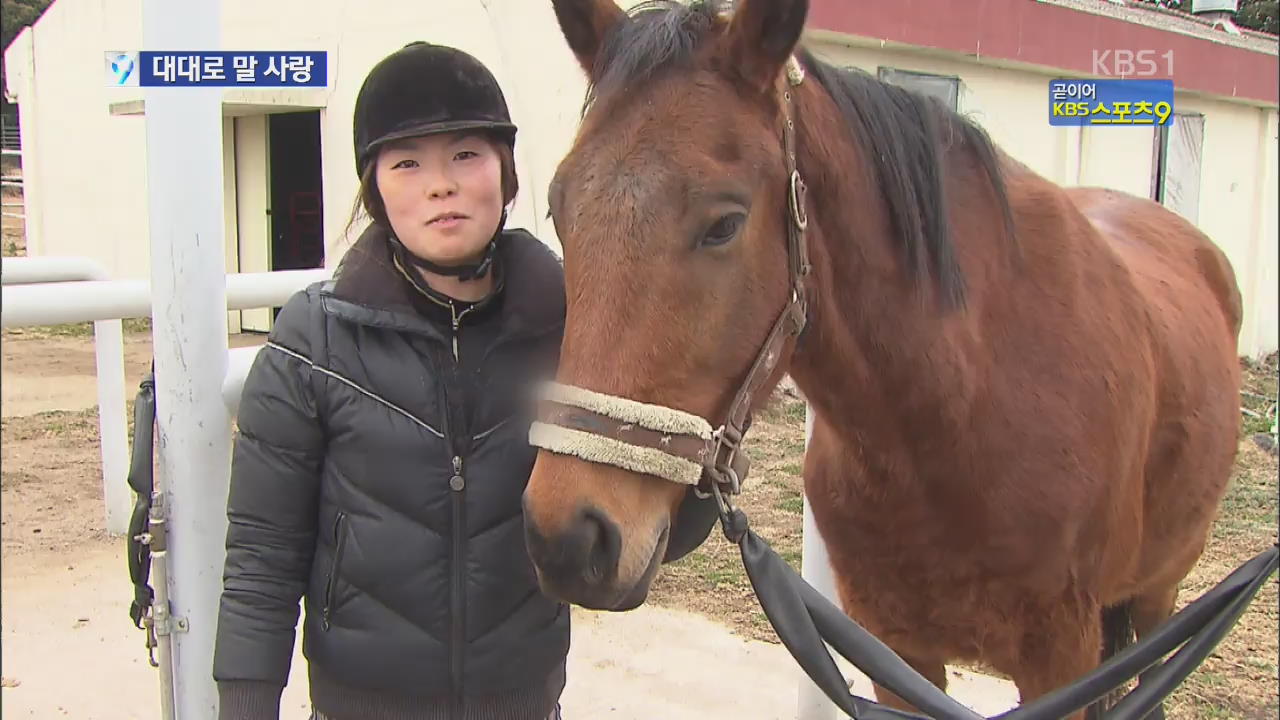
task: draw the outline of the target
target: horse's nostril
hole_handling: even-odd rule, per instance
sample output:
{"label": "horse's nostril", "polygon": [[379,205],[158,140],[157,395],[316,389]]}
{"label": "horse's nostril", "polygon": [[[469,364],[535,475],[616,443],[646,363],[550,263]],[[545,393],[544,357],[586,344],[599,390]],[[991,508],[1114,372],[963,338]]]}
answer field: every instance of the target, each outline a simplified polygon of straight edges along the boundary
{"label": "horse's nostril", "polygon": [[612,582],[616,575],[621,551],[621,535],[618,527],[605,513],[594,507],[583,507],[578,512],[573,522],[562,532],[547,536],[526,514],[525,529],[526,545],[530,558],[538,568],[540,574],[554,585],[564,589],[602,586]]}
{"label": "horse's nostril", "polygon": [[592,506],[582,510],[581,520],[583,537],[585,541],[586,555],[582,578],[590,585],[597,584],[613,576],[616,572],[621,550],[621,538],[617,525],[602,512]]}
{"label": "horse's nostril", "polygon": [[530,558],[535,564],[544,564],[548,555],[548,543],[535,525],[528,521],[526,515],[525,526],[525,534],[526,548]]}

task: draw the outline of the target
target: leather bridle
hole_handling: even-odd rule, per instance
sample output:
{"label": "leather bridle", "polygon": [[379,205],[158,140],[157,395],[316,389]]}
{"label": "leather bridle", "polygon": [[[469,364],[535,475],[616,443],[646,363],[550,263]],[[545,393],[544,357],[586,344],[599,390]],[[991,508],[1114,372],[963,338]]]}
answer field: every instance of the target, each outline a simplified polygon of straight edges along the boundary
{"label": "leather bridle", "polygon": [[[751,423],[752,400],[776,369],[787,341],[800,335],[808,321],[804,282],[810,271],[805,235],[807,224],[805,185],[799,172],[796,150],[795,107],[791,90],[804,80],[804,69],[794,56],[786,64],[785,83],[780,89],[783,126],[782,133],[787,173],[789,298],[731,403],[723,423],[714,429],[708,421],[686,412],[552,382],[546,384],[540,416],[530,429],[530,443],[540,448],[659,477],[691,487],[683,505],[697,502],[698,508],[683,507],[669,535],[666,562],[688,553],[705,539],[717,515],[724,516],[731,508],[726,496],[739,494],[750,465],[741,443]],[[704,502],[714,496],[716,506]]]}

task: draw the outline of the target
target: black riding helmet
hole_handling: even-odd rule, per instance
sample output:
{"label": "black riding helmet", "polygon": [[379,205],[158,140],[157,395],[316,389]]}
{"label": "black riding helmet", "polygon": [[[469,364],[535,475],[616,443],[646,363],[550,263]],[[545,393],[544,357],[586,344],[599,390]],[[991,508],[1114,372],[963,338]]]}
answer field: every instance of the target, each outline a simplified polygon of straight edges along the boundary
{"label": "black riding helmet", "polygon": [[[513,151],[517,128],[512,122],[504,95],[495,77],[478,59],[460,50],[416,40],[386,57],[369,72],[357,96],[354,114],[354,144],[357,174],[361,177],[381,145],[395,139],[471,129],[483,130],[506,142]],[[491,240],[483,260],[478,265],[446,267],[439,266],[408,252],[401,242],[392,236],[393,241],[413,263],[439,274],[454,275],[466,279],[484,276],[494,255],[495,242]],[[502,231],[506,212],[494,237]]]}

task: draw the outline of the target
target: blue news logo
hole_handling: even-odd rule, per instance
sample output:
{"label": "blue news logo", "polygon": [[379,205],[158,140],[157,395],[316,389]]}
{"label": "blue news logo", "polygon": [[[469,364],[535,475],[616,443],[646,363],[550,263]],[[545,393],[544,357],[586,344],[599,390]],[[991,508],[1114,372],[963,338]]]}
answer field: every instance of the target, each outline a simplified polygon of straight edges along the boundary
{"label": "blue news logo", "polygon": [[327,87],[327,53],[322,51],[109,51],[105,53],[107,85],[115,87]]}
{"label": "blue news logo", "polygon": [[1174,97],[1173,81],[1168,79],[1102,79],[1098,80],[1059,79],[1050,81],[1048,88],[1049,124],[1053,126],[1097,126],[1102,125],[1157,126],[1171,125],[1173,121]]}
{"label": "blue news logo", "polygon": [[106,78],[108,86],[131,87],[139,86],[137,69],[138,63],[138,52],[111,52],[105,53],[106,68]]}

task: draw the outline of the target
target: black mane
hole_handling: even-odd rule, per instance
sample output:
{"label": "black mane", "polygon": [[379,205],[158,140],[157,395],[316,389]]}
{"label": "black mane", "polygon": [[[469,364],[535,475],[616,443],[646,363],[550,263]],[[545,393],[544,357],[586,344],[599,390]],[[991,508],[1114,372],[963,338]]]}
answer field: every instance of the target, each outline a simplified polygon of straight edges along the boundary
{"label": "black mane", "polygon": [[[881,81],[858,68],[839,68],[816,58],[806,48],[797,48],[796,57],[833,99],[866,157],[874,163],[879,185],[905,259],[917,278],[925,278],[931,265],[947,307],[963,306],[965,294],[964,276],[956,260],[948,221],[945,191],[946,153],[952,144],[968,149],[987,175],[1000,206],[1006,237],[1014,238],[1012,220],[996,148],[984,129],[930,97]],[[583,111],[601,97],[630,92],[665,73],[691,69],[701,42],[716,23],[725,5],[721,0],[693,0],[689,5],[673,0],[651,0],[632,8],[628,21],[619,23],[605,40],[595,63]]]}
{"label": "black mane", "polygon": [[632,7],[627,21],[618,23],[606,37],[595,61],[584,109],[596,99],[646,82],[663,72],[690,68],[700,43],[715,23],[725,4],[722,0],[694,0],[689,4],[668,0],[650,0]]}

